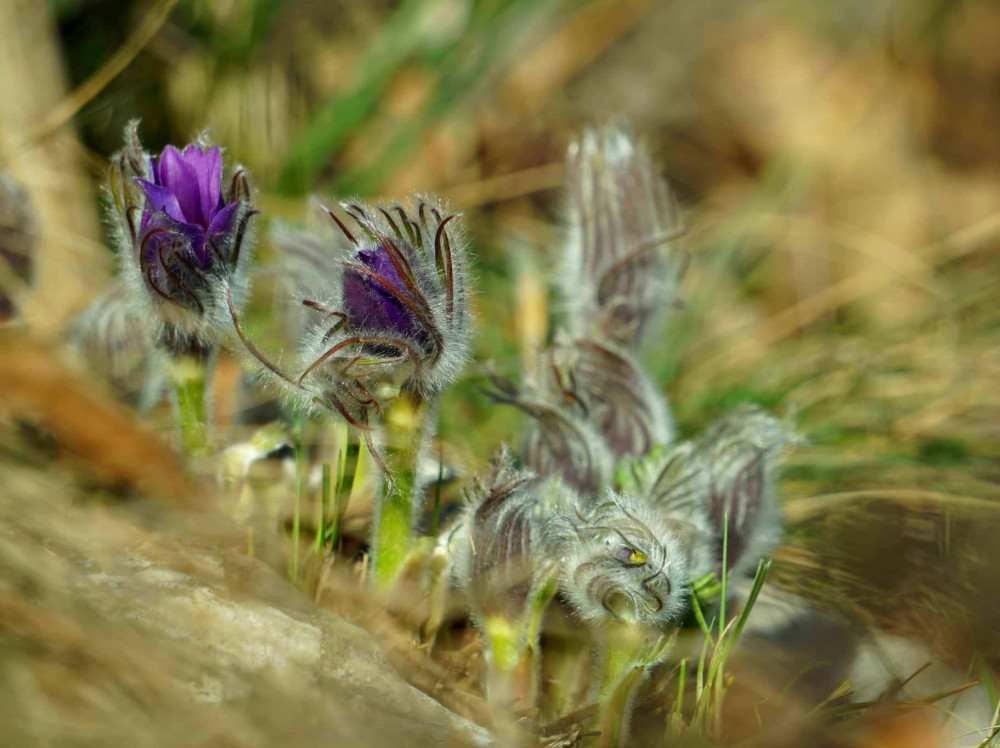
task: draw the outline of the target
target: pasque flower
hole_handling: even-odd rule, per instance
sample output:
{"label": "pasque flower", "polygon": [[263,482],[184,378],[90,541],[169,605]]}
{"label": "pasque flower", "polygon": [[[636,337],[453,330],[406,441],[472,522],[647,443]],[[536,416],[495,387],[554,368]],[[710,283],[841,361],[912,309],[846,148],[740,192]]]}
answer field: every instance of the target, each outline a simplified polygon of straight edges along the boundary
{"label": "pasque flower", "polygon": [[620,621],[658,628],[670,625],[685,611],[688,601],[688,562],[692,540],[688,525],[667,518],[646,503],[608,490],[596,505],[574,507],[572,511],[550,518],[546,525],[548,545],[561,560],[560,589],[579,617],[588,623],[597,625],[612,621]]}
{"label": "pasque flower", "polygon": [[319,316],[307,331],[301,351],[303,368],[295,384],[318,402],[343,414],[353,425],[363,425],[370,410],[380,410],[384,397],[403,391],[420,401],[435,396],[455,379],[468,355],[472,333],[468,305],[469,283],[461,231],[456,222],[458,214],[446,212],[428,201],[418,200],[411,212],[398,205],[371,207],[348,201],[340,205],[356,226],[351,228],[332,212],[328,212],[348,244],[339,260],[330,263],[324,288],[325,300],[305,299],[301,301]]}
{"label": "pasque flower", "polygon": [[683,232],[679,212],[666,183],[660,178],[647,148],[624,126],[609,126],[588,131],[569,146],[566,161],[569,202],[569,232],[558,277],[566,309],[570,334],[610,342],[631,352],[637,349],[658,312],[676,304],[676,286],[682,263],[680,255],[662,249]]}
{"label": "pasque flower", "polygon": [[526,440],[525,457],[528,465],[543,477],[558,474],[579,492],[594,495],[609,481],[614,464],[621,459],[642,456],[656,446],[668,444],[673,436],[673,426],[666,402],[633,357],[612,345],[604,345],[588,339],[569,339],[564,336],[539,357],[538,374],[521,389],[499,378],[494,378],[494,389],[490,394],[497,400],[515,405],[533,417]]}
{"label": "pasque flower", "polygon": [[728,573],[751,569],[780,540],[781,523],[775,488],[776,465],[788,447],[801,442],[801,438],[775,418],[755,407],[745,406],[714,422],[697,439],[675,445],[660,458],[652,461],[652,472],[647,480],[643,475],[649,466],[636,466],[632,473],[645,483],[645,500],[667,519],[687,523],[695,529],[696,539],[690,561],[692,576],[696,578],[707,573],[720,574],[724,550]]}
{"label": "pasque flower", "polygon": [[673,425],[667,401],[635,359],[638,347],[658,312],[674,304],[680,256],[662,249],[680,234],[680,217],[667,185],[658,175],[647,149],[624,127],[613,126],[589,131],[569,147],[566,160],[569,223],[558,280],[565,314],[564,327],[555,344],[543,353],[521,387],[496,379],[494,397],[517,406],[535,418],[526,437],[525,461],[543,477],[558,474],[575,489],[588,496],[597,496],[609,482],[617,460],[642,456],[655,446],[667,444],[673,437]]}
{"label": "pasque flower", "polygon": [[222,291],[228,287],[239,298],[245,289],[242,270],[246,260],[248,220],[256,213],[250,203],[250,186],[244,169],[235,168],[227,189],[223,190],[223,161],[221,149],[203,142],[190,143],[182,151],[169,144],[157,157],[143,152],[137,134],[137,123],[132,122],[126,130],[125,147],[112,160],[110,183],[121,226],[123,276],[157,307],[166,322],[181,331],[200,337],[212,337],[213,328],[221,323],[220,313],[225,309]]}
{"label": "pasque flower", "polygon": [[[270,373],[276,375],[295,396],[336,413],[363,432],[371,452],[387,476],[386,490],[374,512],[372,545],[376,586],[389,588],[408,555],[415,517],[424,489],[417,467],[433,433],[437,397],[457,376],[468,355],[470,344],[469,281],[462,233],[456,215],[427,200],[417,199],[409,211],[401,205],[369,206],[354,202],[340,203],[348,221],[326,210],[345,242],[331,245],[330,258],[318,282],[303,283],[315,297],[299,299],[316,317],[305,333],[301,351],[301,373],[293,378],[268,361],[248,340],[232,310],[234,324],[249,353]],[[317,243],[311,237],[284,233],[281,239],[293,267],[316,267]],[[382,416],[377,424],[371,423],[370,415]],[[383,444],[373,443],[378,432]]]}
{"label": "pasque flower", "polygon": [[543,540],[538,531],[537,478],[532,472],[514,467],[511,453],[504,448],[486,481],[476,480],[467,496],[468,503],[460,521],[445,535],[451,560],[450,573],[453,585],[466,591],[476,613],[484,618],[498,614],[509,620],[516,620],[524,614],[526,600],[543,565],[536,556],[544,557],[537,547]]}

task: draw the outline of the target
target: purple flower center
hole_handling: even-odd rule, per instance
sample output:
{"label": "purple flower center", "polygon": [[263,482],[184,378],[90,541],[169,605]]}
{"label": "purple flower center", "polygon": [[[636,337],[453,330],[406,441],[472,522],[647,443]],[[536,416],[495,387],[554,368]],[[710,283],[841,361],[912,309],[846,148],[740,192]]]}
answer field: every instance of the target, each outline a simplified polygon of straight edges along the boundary
{"label": "purple flower center", "polygon": [[145,236],[150,229],[159,228],[187,239],[195,259],[204,270],[212,261],[210,242],[214,241],[218,247],[221,243],[216,237],[230,232],[240,201],[225,204],[221,190],[222,162],[220,148],[214,147],[205,150],[191,143],[181,152],[172,146],[167,146],[158,158],[150,158],[151,180],[137,179],[147,198],[147,205],[142,217],[141,232]]}
{"label": "purple flower center", "polygon": [[352,327],[374,331],[384,331],[385,335],[402,337],[417,341],[423,347],[429,343],[429,335],[403,299],[413,299],[411,294],[385,247],[380,244],[371,250],[359,250],[355,256],[356,262],[384,279],[385,284],[370,275],[351,268],[346,269],[343,280],[343,308]]}

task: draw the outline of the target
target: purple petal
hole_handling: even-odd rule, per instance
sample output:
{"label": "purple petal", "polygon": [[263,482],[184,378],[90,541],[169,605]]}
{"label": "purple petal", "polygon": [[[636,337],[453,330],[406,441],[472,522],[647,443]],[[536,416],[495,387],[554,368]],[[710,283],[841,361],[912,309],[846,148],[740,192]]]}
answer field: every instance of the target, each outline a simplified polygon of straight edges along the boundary
{"label": "purple petal", "polygon": [[[423,345],[429,340],[427,332],[405,304],[379,282],[366,274],[348,268],[344,273],[342,290],[344,308],[352,325],[380,329],[390,336],[394,335],[408,337]],[[378,274],[404,298],[411,298],[386,249],[380,245],[373,250],[362,250],[354,257],[358,262]]]}
{"label": "purple petal", "polygon": [[160,183],[175,195],[186,223],[197,223],[206,226],[201,209],[200,191],[197,173],[193,167],[185,161],[184,157],[174,146],[167,146],[163,151],[159,160]]}
{"label": "purple petal", "polygon": [[[143,241],[147,261],[154,265],[158,262],[156,257],[162,244],[168,256],[181,252],[200,269],[205,270],[209,268],[214,258],[203,229],[199,226],[176,221],[162,213],[152,214],[146,212],[143,217],[142,228]],[[150,231],[156,229],[161,230],[150,238]]]}
{"label": "purple petal", "polygon": [[208,242],[212,241],[213,235],[219,234],[220,236],[215,240],[216,246],[223,246],[227,238],[226,235],[234,230],[234,220],[241,205],[239,200],[223,207],[213,218],[206,232]]}
{"label": "purple petal", "polygon": [[186,161],[196,174],[199,187],[201,213],[203,221],[202,225],[208,225],[215,211],[220,210],[222,165],[221,152],[218,147],[212,147],[205,151],[192,143],[186,147],[183,156]]}
{"label": "purple petal", "polygon": [[[150,213],[163,213],[178,222],[185,222],[185,217],[178,202],[177,197],[168,188],[154,184],[144,179],[137,178],[136,182],[141,186],[148,200]],[[144,216],[144,225],[146,220]]]}
{"label": "purple petal", "polygon": [[219,210],[212,219],[209,225],[206,234],[211,235],[217,233],[224,233],[232,228],[229,224],[241,205],[241,201],[236,201],[225,206]]}

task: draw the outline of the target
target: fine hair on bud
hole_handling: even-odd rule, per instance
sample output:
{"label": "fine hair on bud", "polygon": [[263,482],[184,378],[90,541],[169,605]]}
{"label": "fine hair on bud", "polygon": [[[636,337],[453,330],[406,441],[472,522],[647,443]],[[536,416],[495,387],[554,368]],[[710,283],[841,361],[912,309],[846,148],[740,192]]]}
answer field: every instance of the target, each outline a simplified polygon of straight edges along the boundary
{"label": "fine hair on bud", "polygon": [[[370,412],[379,413],[385,400],[404,392],[418,401],[436,396],[457,378],[469,354],[471,345],[470,282],[465,238],[458,215],[429,199],[417,197],[409,209],[399,204],[373,206],[349,200],[339,205],[346,217],[324,208],[335,229],[322,274],[304,285],[314,295],[297,300],[312,318],[306,325],[300,349],[300,369],[295,376],[284,374],[250,345],[234,313],[237,331],[253,357],[306,402],[338,413],[354,426],[365,428]],[[301,269],[317,267],[321,240],[311,234],[282,231],[279,244],[296,254],[291,263]]]}
{"label": "fine hair on bud", "polygon": [[130,290],[134,302],[156,315],[173,335],[216,343],[228,328],[229,304],[239,307],[246,294],[249,274],[245,271],[252,245],[251,218],[258,212],[253,208],[251,189],[246,171],[241,166],[224,167],[222,149],[209,143],[206,133],[181,149],[168,144],[158,156],[144,152],[138,136],[138,120],[126,126],[124,147],[111,158],[108,185],[114,231],[118,246],[121,269],[120,276]]}
{"label": "fine hair on bud", "polygon": [[647,489],[647,499],[663,516],[691,523],[701,536],[692,563],[692,576],[721,571],[724,544],[728,573],[741,572],[755,567],[760,558],[775,546],[781,537],[781,517],[775,487],[776,467],[787,447],[800,442],[800,438],[774,417],[755,407],[746,406],[714,422],[695,440],[676,445],[660,461]]}
{"label": "fine hair on bud", "polygon": [[636,350],[660,310],[676,305],[677,285],[684,261],[677,252],[665,252],[664,247],[683,233],[679,210],[664,180],[660,177],[647,149],[625,125],[611,125],[587,131],[569,146],[566,161],[569,231],[563,256],[563,262],[557,276],[569,331],[575,337],[588,337],[608,341],[629,350]]}
{"label": "fine hair on bud", "polygon": [[132,295],[121,279],[116,279],[106,290],[95,299],[85,311],[76,318],[69,331],[70,341],[92,369],[113,380],[123,378],[136,372],[152,351],[159,326],[156,320],[131,303]]}
{"label": "fine hair on bud", "polygon": [[509,380],[498,376],[493,376],[487,394],[497,402],[515,406],[531,417],[525,437],[524,454],[526,464],[542,478],[559,477],[569,486],[582,494],[594,495],[610,480],[614,467],[614,457],[601,433],[578,412],[570,408],[562,407],[547,387],[529,382],[520,388]]}
{"label": "fine hair on bud", "polygon": [[669,443],[673,437],[673,427],[665,399],[656,389],[640,366],[626,352],[586,339],[561,340],[543,355],[540,366],[548,401],[561,403],[564,409],[573,412],[578,419],[587,421],[602,436],[615,460],[644,455],[654,447]]}
{"label": "fine hair on bud", "polygon": [[649,506],[608,490],[601,500],[586,508],[577,506],[572,513],[552,518],[547,527],[550,543],[562,559],[562,575],[560,587],[566,600],[581,619],[591,625],[620,621],[657,628],[670,626],[684,613],[688,599],[688,556],[690,543],[683,525],[672,523]]}
{"label": "fine hair on bud", "polygon": [[517,620],[523,615],[527,599],[533,588],[538,569],[533,562],[535,547],[543,541],[534,526],[537,522],[536,476],[531,471],[517,468],[509,449],[503,448],[486,480],[475,480],[466,495],[467,503],[460,520],[446,534],[451,561],[449,574],[452,586],[465,591],[475,612],[484,617],[499,615],[509,620]]}

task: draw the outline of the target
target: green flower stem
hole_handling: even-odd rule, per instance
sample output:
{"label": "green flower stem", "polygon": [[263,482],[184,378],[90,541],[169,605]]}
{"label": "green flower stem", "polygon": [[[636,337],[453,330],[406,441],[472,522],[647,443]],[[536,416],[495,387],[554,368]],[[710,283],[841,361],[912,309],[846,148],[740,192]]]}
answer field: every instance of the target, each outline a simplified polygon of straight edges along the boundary
{"label": "green flower stem", "polygon": [[602,748],[611,748],[618,745],[627,730],[635,688],[641,680],[639,676],[642,668],[641,654],[647,643],[647,632],[641,628],[623,623],[609,626],[604,653],[604,664],[599,701],[599,708],[596,727],[601,733],[597,744]]}
{"label": "green flower stem", "polygon": [[212,448],[210,440],[206,404],[206,395],[209,364],[204,358],[193,355],[183,355],[171,360],[168,366],[168,374],[174,389],[177,417],[183,449],[189,456],[203,456],[210,453]]}
{"label": "green flower stem", "polygon": [[206,395],[215,354],[214,346],[198,340],[173,328],[165,328],[160,335],[158,346],[167,356],[166,372],[174,390],[176,415],[184,451],[194,457],[208,455],[212,450],[209,431]]}
{"label": "green flower stem", "polygon": [[416,481],[416,473],[432,420],[432,408],[430,403],[404,393],[391,402],[387,410],[384,421],[391,475],[387,477],[387,492],[378,505],[375,519],[374,558],[374,581],[376,588],[383,591],[391,588],[409,556],[412,543],[412,529],[415,508],[419,507],[421,488]]}
{"label": "green flower stem", "polygon": [[490,658],[490,682],[488,690],[489,699],[492,703],[508,705],[513,703],[519,708],[530,709],[535,706],[539,688],[541,663],[538,654],[539,639],[544,612],[556,593],[558,580],[556,570],[554,566],[540,576],[527,600],[524,612],[519,620],[511,620],[501,615],[487,616],[481,626],[489,646]]}

